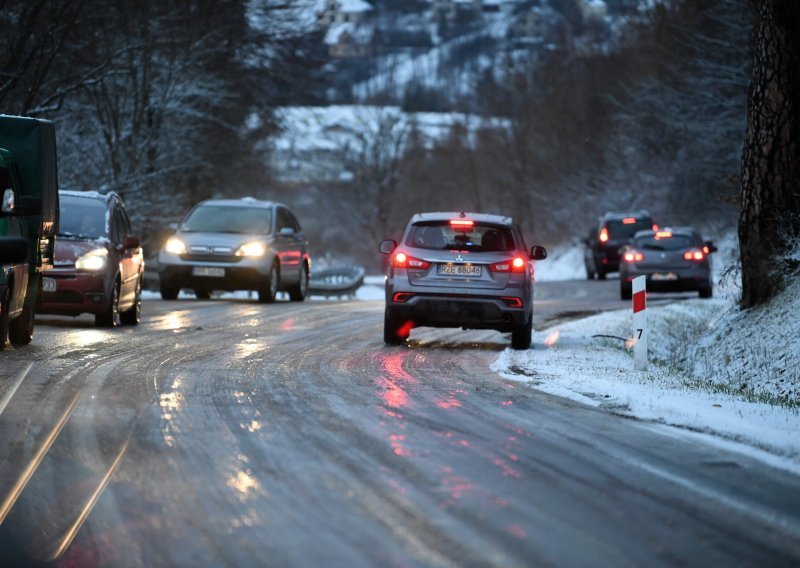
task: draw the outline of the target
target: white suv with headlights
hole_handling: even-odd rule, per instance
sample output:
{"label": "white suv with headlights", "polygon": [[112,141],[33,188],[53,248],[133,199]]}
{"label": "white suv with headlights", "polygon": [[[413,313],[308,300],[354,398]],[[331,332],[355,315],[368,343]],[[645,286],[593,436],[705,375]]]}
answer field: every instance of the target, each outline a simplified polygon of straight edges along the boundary
{"label": "white suv with headlights", "polygon": [[308,244],[294,214],[283,204],[249,198],[237,199],[216,199],[204,201],[196,205],[184,218],[159,252],[159,272],[161,297],[165,299],[175,299],[181,289],[192,289],[198,299],[208,299],[212,291],[256,290],[260,302],[274,302],[277,291],[286,291],[292,301],[303,301],[307,293],[311,262],[308,252]]}

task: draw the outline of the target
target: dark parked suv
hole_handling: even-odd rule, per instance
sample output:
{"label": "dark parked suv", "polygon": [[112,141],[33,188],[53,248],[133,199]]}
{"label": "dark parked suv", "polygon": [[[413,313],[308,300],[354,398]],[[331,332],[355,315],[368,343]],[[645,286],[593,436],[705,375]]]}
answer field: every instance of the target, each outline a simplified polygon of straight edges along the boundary
{"label": "dark parked suv", "polygon": [[598,222],[590,229],[588,236],[585,240],[584,259],[587,278],[592,280],[596,275],[598,279],[604,279],[609,272],[618,272],[620,259],[619,252],[639,230],[657,229],[650,214],[645,210],[624,212],[609,212],[599,218]]}
{"label": "dark parked suv", "polygon": [[533,261],[546,258],[546,250],[539,245],[527,250],[519,227],[510,217],[486,214],[442,212],[418,214],[411,219],[399,245],[393,240],[384,240],[379,251],[390,256],[385,286],[386,302],[384,325],[384,342],[390,345],[400,344],[407,338],[412,328],[419,326],[494,329],[501,332],[510,332],[513,349],[528,349],[531,344],[534,273]]}
{"label": "dark parked suv", "polygon": [[260,303],[274,302],[277,291],[288,291],[291,301],[303,301],[307,293],[311,265],[307,240],[294,214],[283,204],[249,198],[237,199],[215,199],[200,202],[187,214],[178,227],[175,235],[170,237],[159,253],[160,292],[163,299],[175,299],[182,288],[192,289],[198,299],[208,299],[212,291],[256,290]]}
{"label": "dark parked suv", "polygon": [[133,234],[129,218],[121,198],[113,192],[105,194],[94,192],[60,191],[59,232],[56,239],[54,269],[44,271],[42,302],[36,313],[76,316],[83,313],[94,314],[96,324],[100,326],[137,325],[141,316],[141,297],[144,269],[144,260],[139,238]]}

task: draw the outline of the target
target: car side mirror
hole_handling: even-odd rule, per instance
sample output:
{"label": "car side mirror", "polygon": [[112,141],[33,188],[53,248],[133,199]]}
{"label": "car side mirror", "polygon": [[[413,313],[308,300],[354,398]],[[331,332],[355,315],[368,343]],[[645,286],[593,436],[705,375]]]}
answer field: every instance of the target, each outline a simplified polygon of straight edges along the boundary
{"label": "car side mirror", "polygon": [[123,248],[127,250],[132,249],[136,249],[141,246],[141,242],[139,236],[127,236],[123,241]]}
{"label": "car side mirror", "polygon": [[390,254],[394,251],[397,246],[397,242],[391,239],[387,239],[382,241],[379,246],[379,252],[382,254]]}
{"label": "car side mirror", "polygon": [[284,227],[282,228],[281,228],[278,234],[281,236],[286,237],[290,237],[295,235],[295,230],[291,227]]}
{"label": "car side mirror", "polygon": [[170,222],[168,226],[169,229],[174,232],[178,230],[179,226],[180,225],[176,222]]}
{"label": "car side mirror", "polygon": [[28,249],[27,242],[23,239],[16,237],[0,237],[0,262],[5,263],[17,264],[25,262],[28,258]]}
{"label": "car side mirror", "polygon": [[534,260],[543,260],[547,258],[547,252],[545,248],[541,246],[536,245],[531,248],[530,257]]}
{"label": "car side mirror", "polygon": [[0,207],[0,212],[4,213],[9,214],[13,212],[15,207],[15,195],[13,190],[9,188],[4,191],[2,199],[2,203]]}

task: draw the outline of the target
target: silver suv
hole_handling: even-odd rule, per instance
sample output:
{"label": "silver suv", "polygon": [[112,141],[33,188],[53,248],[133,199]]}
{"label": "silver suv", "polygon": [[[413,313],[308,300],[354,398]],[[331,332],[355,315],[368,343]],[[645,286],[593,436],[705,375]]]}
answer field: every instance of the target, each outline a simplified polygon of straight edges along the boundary
{"label": "silver suv", "polygon": [[306,239],[296,218],[288,208],[282,204],[250,198],[210,200],[201,202],[188,213],[159,253],[160,292],[163,299],[175,299],[182,288],[193,289],[197,299],[209,299],[211,291],[256,290],[260,302],[273,303],[278,291],[288,291],[291,301],[303,301],[307,293],[311,263]]}
{"label": "silver suv", "polygon": [[509,217],[477,213],[440,212],[417,214],[410,220],[399,245],[393,240],[384,240],[379,247],[380,252],[389,256],[385,287],[386,303],[384,322],[384,343],[391,345],[402,344],[414,326],[459,327],[463,329],[492,329],[502,332],[511,332],[511,344],[514,349],[529,349],[531,341],[534,271],[533,260],[543,260],[548,255],[542,246],[533,246],[528,252],[518,225]]}

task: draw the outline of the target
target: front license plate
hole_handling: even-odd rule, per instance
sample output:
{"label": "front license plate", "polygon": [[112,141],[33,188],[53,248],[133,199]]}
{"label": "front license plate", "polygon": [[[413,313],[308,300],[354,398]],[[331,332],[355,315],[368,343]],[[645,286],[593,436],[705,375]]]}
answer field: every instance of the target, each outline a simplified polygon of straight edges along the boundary
{"label": "front license plate", "polygon": [[440,275],[457,276],[480,277],[482,273],[482,267],[478,265],[454,264],[439,264],[436,272]]}
{"label": "front license plate", "polygon": [[207,277],[225,277],[225,269],[216,267],[193,267],[192,272],[192,276]]}
{"label": "front license plate", "polygon": [[656,273],[652,274],[651,279],[655,281],[673,281],[678,279],[678,275],[674,273],[670,272],[671,273]]}
{"label": "front license plate", "polygon": [[46,278],[46,277],[42,279],[42,288],[43,292],[55,292],[57,289],[57,284],[55,279],[51,278]]}

